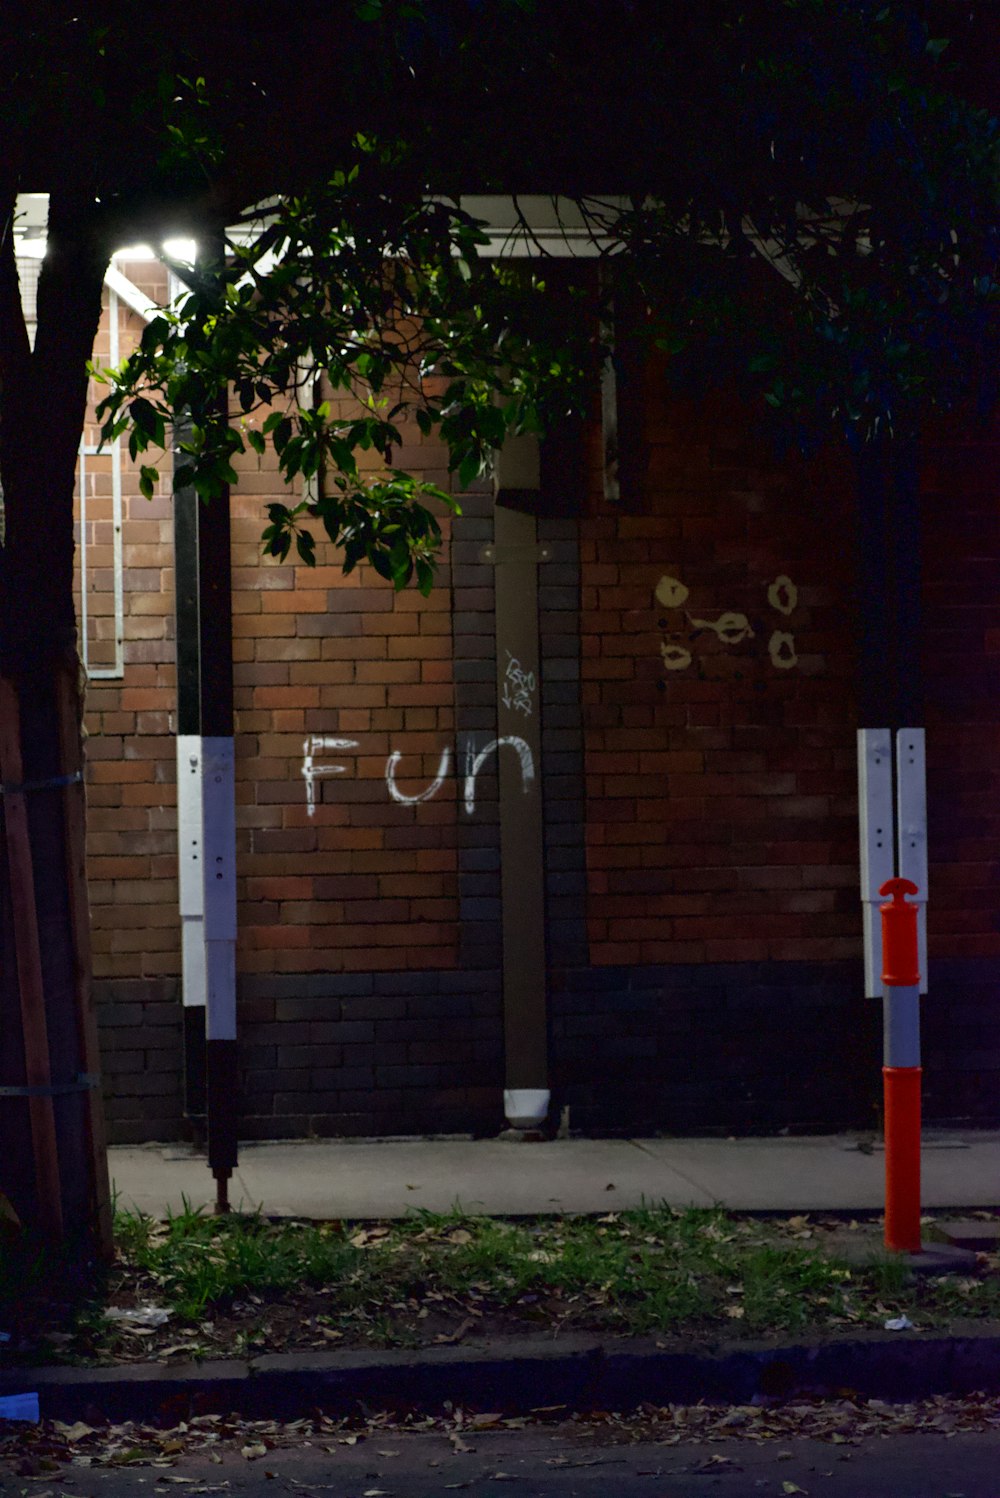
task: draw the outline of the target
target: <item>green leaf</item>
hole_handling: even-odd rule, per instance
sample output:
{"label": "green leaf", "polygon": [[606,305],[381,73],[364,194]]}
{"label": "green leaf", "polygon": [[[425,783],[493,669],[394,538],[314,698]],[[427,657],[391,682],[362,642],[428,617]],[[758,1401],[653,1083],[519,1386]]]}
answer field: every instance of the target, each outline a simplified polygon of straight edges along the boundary
{"label": "green leaf", "polygon": [[147,398],[139,396],[130,403],[129,412],[131,420],[138,431],[147,437],[152,436],[156,429],[158,419],[156,410]]}
{"label": "green leaf", "polygon": [[159,479],[159,472],[155,467],[142,465],[140,471],[139,487],[142,495],[148,500],[152,499],[154,488]]}
{"label": "green leaf", "polygon": [[459,465],[458,476],[460,487],[465,488],[480,475],[482,465],[478,454],[472,453],[464,458]]}

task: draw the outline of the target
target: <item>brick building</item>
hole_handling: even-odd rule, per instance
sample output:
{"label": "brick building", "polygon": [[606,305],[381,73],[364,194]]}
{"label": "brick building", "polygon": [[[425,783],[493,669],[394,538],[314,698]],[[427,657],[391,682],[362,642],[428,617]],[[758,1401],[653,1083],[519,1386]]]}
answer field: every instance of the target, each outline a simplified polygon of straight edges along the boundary
{"label": "brick building", "polygon": [[[863,997],[858,887],[855,477],[846,458],[779,459],[735,401],[677,402],[651,377],[641,415],[646,455],[639,506],[605,501],[599,422],[588,430],[577,514],[554,516],[542,501],[522,562],[537,583],[538,667],[510,650],[496,611],[503,547],[489,485],[462,496],[433,595],[398,594],[363,567],[346,579],[327,545],[315,569],[261,559],[262,504],[281,488],[268,466],[245,460],[232,510],[242,1137],[500,1130],[503,1125],[516,893],[532,862],[504,829],[504,804],[539,824],[545,922],[544,1033],[553,1119],[565,1107],[575,1131],[874,1128],[879,1087],[879,1005]],[[167,491],[146,502],[127,462],[121,462],[120,553],[116,555],[113,456],[84,452],[81,560],[88,664],[89,873],[111,1137],[123,1142],[183,1135],[180,919],[178,915],[172,502]],[[931,823],[930,991],[925,1010],[925,1107],[929,1121],[1000,1120],[1000,1015],[994,979],[1000,942],[996,880],[999,609],[994,575],[1000,540],[994,441],[945,438],[925,452],[923,634]],[[141,316],[114,297],[97,354],[138,337]],[[395,461],[446,484],[442,454],[414,432]],[[155,261],[121,267],[146,294],[162,295]]]}

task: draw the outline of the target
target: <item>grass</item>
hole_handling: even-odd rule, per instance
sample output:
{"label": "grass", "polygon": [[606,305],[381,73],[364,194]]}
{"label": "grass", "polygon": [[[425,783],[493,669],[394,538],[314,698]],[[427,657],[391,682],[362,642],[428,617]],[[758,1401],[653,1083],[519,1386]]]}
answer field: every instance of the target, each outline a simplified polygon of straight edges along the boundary
{"label": "grass", "polygon": [[[76,1317],[78,1356],[151,1356],[168,1349],[201,1356],[295,1346],[420,1344],[487,1332],[588,1330],[702,1341],[733,1336],[783,1336],[870,1328],[903,1311],[921,1327],[946,1325],[952,1320],[1000,1318],[1000,1262],[983,1259],[977,1275],[910,1280],[904,1264],[890,1258],[853,1268],[839,1257],[831,1225],[801,1217],[767,1222],[704,1209],[679,1210],[653,1205],[608,1215],[515,1221],[453,1214],[414,1213],[404,1220],[367,1226],[271,1221],[259,1215],[216,1217],[188,1209],[162,1222],[131,1213],[116,1214],[117,1262]],[[25,1305],[25,1282],[35,1285],[35,1302],[53,1278],[53,1265],[42,1257],[17,1262],[0,1248],[0,1328],[6,1327],[4,1306]],[[101,1315],[103,1305],[149,1304],[170,1308],[170,1324],[151,1333],[111,1325]]]}
{"label": "grass", "polygon": [[926,1310],[977,1315],[1000,1314],[1000,1284],[996,1275],[954,1283],[936,1280],[909,1286],[904,1265],[890,1258],[861,1270],[829,1253],[811,1230],[731,1217],[722,1210],[650,1207],[593,1218],[579,1217],[520,1222],[463,1215],[417,1213],[400,1222],[365,1228],[268,1221],[261,1217],[214,1218],[188,1211],[161,1224],[140,1217],[118,1217],[122,1264],[150,1282],[181,1319],[196,1320],[210,1308],[223,1309],[248,1292],[273,1298],[306,1287],[326,1291],[329,1315],[347,1319],[364,1309],[424,1307],[443,1297],[486,1313],[525,1311],[543,1301],[550,1317],[631,1332],[679,1333],[737,1321],[746,1332],[796,1332],[817,1324],[865,1320],[888,1300],[921,1298]]}

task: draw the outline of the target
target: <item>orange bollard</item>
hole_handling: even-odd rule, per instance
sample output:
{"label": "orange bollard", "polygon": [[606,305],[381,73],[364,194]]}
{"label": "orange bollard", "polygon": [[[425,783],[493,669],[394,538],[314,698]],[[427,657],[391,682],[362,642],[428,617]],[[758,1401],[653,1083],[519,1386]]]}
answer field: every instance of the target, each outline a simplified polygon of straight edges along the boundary
{"label": "orange bollard", "polygon": [[886,1248],[895,1251],[916,1253],[921,1251],[921,1085],[922,1069],[918,1067],[883,1067],[886,1192],[884,1241]]}
{"label": "orange bollard", "polygon": [[922,1251],[920,1226],[921,1164],[921,1078],[919,1022],[919,974],[917,948],[917,909],[904,898],[919,893],[916,884],[905,878],[893,878],[881,885],[880,894],[891,896],[891,901],[881,906],[883,943],[883,1017],[884,1025],[883,1068],[886,1198],[884,1243],[892,1251],[915,1253]]}

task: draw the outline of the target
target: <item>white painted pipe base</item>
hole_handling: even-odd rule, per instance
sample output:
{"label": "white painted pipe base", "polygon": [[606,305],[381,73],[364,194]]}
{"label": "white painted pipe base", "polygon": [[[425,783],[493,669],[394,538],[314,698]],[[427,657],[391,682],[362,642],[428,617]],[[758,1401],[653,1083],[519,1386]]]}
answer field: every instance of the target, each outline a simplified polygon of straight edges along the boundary
{"label": "white painted pipe base", "polygon": [[550,1102],[550,1091],[546,1089],[504,1089],[504,1107],[506,1119],[511,1127],[522,1129],[537,1128],[545,1119],[548,1113]]}

